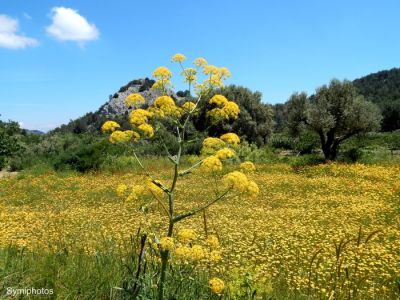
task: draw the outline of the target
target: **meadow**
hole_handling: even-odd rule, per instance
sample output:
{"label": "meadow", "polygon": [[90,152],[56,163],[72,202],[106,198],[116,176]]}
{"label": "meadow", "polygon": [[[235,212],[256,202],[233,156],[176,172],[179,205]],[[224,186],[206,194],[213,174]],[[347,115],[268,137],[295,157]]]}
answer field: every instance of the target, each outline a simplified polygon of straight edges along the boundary
{"label": "meadow", "polygon": [[[167,282],[168,299],[398,299],[400,294],[400,164],[371,165],[334,163],[294,168],[284,163],[262,164],[247,175],[259,185],[260,193],[256,198],[234,197],[218,202],[199,215],[186,219],[177,225],[177,229],[191,229],[196,235],[188,242],[183,239],[176,246],[182,249],[194,249],[195,245],[202,246],[200,255],[174,252]],[[135,200],[127,201],[116,194],[116,187],[122,183],[129,185],[143,182],[146,177],[137,165],[129,172],[97,172],[84,174],[72,172],[27,171],[11,178],[0,179],[0,296],[4,298],[6,287],[44,287],[54,289],[54,295],[47,297],[65,299],[120,299],[141,295],[139,299],[155,299],[157,284],[152,272],[157,273],[156,256],[152,256],[153,232],[165,232],[166,217],[161,214],[157,204],[139,208]],[[177,186],[176,210],[180,212],[198,206],[207,201],[213,193],[215,179],[197,170],[192,176],[182,177]],[[167,160],[147,158],[144,163],[149,171],[166,183],[172,177]],[[208,280],[213,277],[222,278],[226,284],[222,295],[213,295],[208,286]],[[137,287],[138,282],[137,270],[143,274],[140,278],[141,291]],[[147,236],[146,246],[140,247],[145,232]],[[146,264],[139,269],[141,253]],[[218,238],[210,244],[210,236]],[[187,165],[191,158],[185,158]]]}

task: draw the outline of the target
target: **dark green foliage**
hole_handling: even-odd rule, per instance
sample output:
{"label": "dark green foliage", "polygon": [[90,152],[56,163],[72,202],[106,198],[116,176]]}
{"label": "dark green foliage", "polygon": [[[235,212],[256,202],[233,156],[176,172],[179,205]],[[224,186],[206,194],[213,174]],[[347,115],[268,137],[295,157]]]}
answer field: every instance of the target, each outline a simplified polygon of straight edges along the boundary
{"label": "dark green foliage", "polygon": [[295,172],[299,172],[303,170],[303,168],[307,166],[311,166],[321,164],[325,162],[324,158],[322,156],[315,154],[305,154],[307,155],[298,156],[291,159],[290,163],[292,167],[292,168]]}
{"label": "dark green foliage", "polygon": [[6,122],[0,121],[0,170],[6,166],[7,160],[17,155],[22,149],[21,140],[23,135],[27,135],[25,131],[20,129],[19,124],[16,122],[10,121]]}
{"label": "dark green foliage", "polygon": [[274,104],[272,107],[273,111],[274,125],[274,132],[281,132],[285,130],[287,126],[288,118],[288,113],[287,104],[283,104],[279,103],[278,104]]}
{"label": "dark green foliage", "polygon": [[179,91],[175,94],[179,97],[183,97],[185,98],[190,96],[190,91],[188,90],[184,90],[186,91]]}
{"label": "dark green foliage", "polygon": [[354,80],[354,85],[357,89],[359,93],[363,95],[366,99],[377,104],[380,108],[383,116],[382,123],[382,131],[392,131],[400,128],[400,68],[392,68],[394,69],[379,72],[368,75],[359,79]]}
{"label": "dark green foliage", "polygon": [[88,145],[82,145],[82,147],[75,150],[70,151],[66,151],[57,157],[54,162],[54,166],[55,170],[63,170],[68,169],[75,170],[81,172],[86,172],[92,170],[98,170],[100,166],[104,160],[108,145],[107,141],[102,141],[97,143]]}
{"label": "dark green foliage", "polygon": [[[247,88],[239,86],[231,85],[210,95],[200,106],[200,113],[194,120],[194,124],[197,130],[208,132],[208,136],[218,136],[227,132],[234,132],[250,143],[254,143],[260,146],[266,144],[272,132],[273,127],[272,112],[271,106],[261,102],[261,98],[262,96],[260,92],[253,92]],[[240,109],[240,113],[238,119],[229,122],[213,125],[207,117],[206,112],[208,109],[208,100],[215,94],[223,94],[228,100],[236,102]]]}

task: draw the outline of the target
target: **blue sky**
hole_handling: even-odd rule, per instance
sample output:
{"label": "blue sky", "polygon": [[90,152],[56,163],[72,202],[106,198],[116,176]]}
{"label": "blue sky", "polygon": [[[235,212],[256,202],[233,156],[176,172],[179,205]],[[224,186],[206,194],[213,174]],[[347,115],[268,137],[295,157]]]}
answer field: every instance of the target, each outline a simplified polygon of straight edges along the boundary
{"label": "blue sky", "polygon": [[[399,66],[400,50],[400,4],[399,0],[365,1],[278,0],[236,1],[157,1],[100,1],[0,0],[0,119],[11,119],[21,122],[25,128],[47,130],[96,109],[107,101],[109,95],[132,79],[150,77],[153,70],[160,65],[169,66],[176,75],[178,70],[170,64],[170,57],[177,52],[184,53],[190,61],[199,56],[205,57],[212,64],[228,67],[233,75],[228,82],[248,87],[262,92],[264,102],[271,103],[285,102],[293,91],[306,91],[310,93],[333,78],[354,79],[370,73]],[[174,83],[179,88],[180,79],[177,75]]]}

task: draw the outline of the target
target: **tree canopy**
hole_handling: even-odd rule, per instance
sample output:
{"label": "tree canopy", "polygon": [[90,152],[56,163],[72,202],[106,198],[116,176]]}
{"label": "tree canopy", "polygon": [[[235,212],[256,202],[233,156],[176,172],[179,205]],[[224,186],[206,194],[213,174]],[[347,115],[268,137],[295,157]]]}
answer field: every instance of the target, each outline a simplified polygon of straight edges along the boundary
{"label": "tree canopy", "polygon": [[299,134],[303,129],[307,128],[317,133],[320,139],[321,147],[326,160],[335,160],[340,144],[345,140],[354,135],[379,129],[381,119],[381,115],[377,106],[369,101],[365,101],[363,97],[358,94],[356,89],[350,81],[344,81],[332,80],[328,86],[324,85],[316,90],[316,94],[310,97],[303,93],[296,93],[292,95],[288,103],[288,108],[289,116],[288,125],[290,130],[293,135]]}

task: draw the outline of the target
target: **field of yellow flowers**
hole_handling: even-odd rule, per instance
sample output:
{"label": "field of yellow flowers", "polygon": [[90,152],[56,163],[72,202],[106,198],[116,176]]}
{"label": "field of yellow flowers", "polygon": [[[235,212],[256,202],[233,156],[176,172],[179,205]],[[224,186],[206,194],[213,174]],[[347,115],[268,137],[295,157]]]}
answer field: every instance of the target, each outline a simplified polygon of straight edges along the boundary
{"label": "field of yellow flowers", "polygon": [[[342,298],[377,299],[394,299],[399,296],[400,260],[400,165],[389,165],[385,166],[356,164],[350,165],[332,164],[309,167],[294,170],[287,164],[260,164],[249,176],[260,188],[260,195],[254,199],[238,197],[218,202],[204,213],[184,221],[177,226],[194,230],[198,239],[206,240],[206,235],[217,235],[220,246],[218,254],[211,259],[206,257],[197,263],[200,267],[209,268],[216,277],[227,279],[226,283],[233,291],[240,288],[239,277],[247,276],[255,288],[273,294],[276,289],[284,288],[302,295],[313,295],[319,298],[336,298],[340,294]],[[125,241],[140,228],[157,232],[166,231],[163,227],[166,223],[158,209],[149,207],[145,216],[134,201],[123,201],[114,190],[121,182],[129,185],[142,182],[145,178],[139,169],[131,173],[109,174],[105,173],[83,174],[50,172],[40,175],[26,173],[12,178],[0,178],[0,247],[4,248],[11,244],[34,250],[54,251],[60,244],[64,245],[84,247],[89,255],[107,239]],[[212,195],[213,178],[197,172],[191,176],[183,177],[177,187],[176,211],[183,211],[201,205]],[[162,162],[149,167],[159,180],[166,180],[172,176]],[[176,260],[175,263],[191,263]]]}

